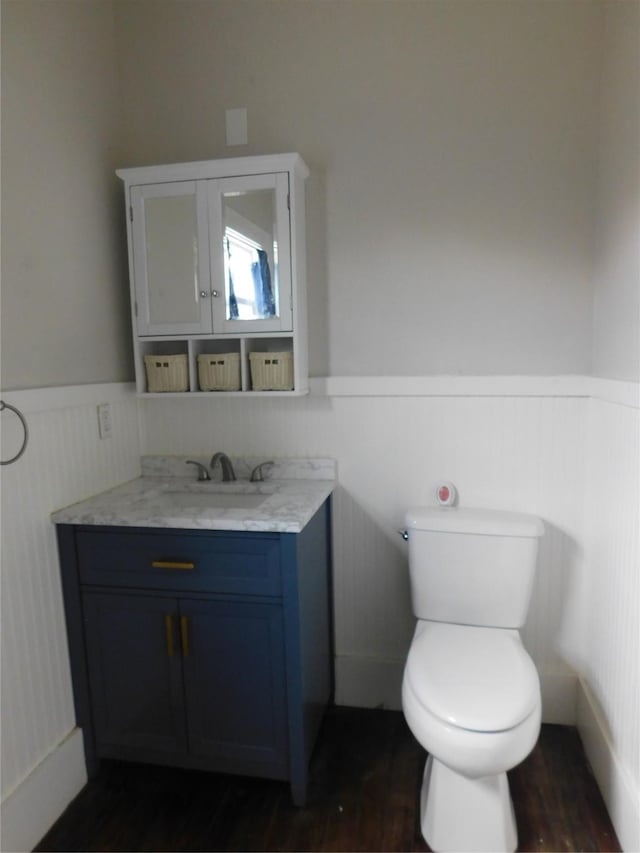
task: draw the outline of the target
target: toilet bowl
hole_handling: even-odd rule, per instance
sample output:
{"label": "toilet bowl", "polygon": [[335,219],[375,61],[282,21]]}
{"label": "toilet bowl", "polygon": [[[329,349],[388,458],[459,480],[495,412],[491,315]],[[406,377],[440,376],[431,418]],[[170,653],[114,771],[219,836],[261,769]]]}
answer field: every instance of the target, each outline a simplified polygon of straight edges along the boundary
{"label": "toilet bowl", "polygon": [[534,746],[540,729],[541,704],[538,674],[522,644],[518,630],[525,622],[535,575],[539,539],[545,531],[541,519],[527,514],[477,508],[443,506],[410,508],[405,516],[413,610],[417,622],[403,677],[402,705],[406,720],[417,740],[428,752],[421,792],[421,830],[433,851],[515,851],[517,835],[506,772],[524,759]]}
{"label": "toilet bowl", "polygon": [[539,681],[535,666],[523,648],[518,630],[443,623],[419,620],[406,663],[402,687],[402,704],[405,717],[415,737],[429,754],[424,776],[421,799],[421,819],[423,835],[434,851],[472,850],[513,851],[517,845],[517,835],[505,772],[520,763],[532,750],[540,730],[541,708]]}

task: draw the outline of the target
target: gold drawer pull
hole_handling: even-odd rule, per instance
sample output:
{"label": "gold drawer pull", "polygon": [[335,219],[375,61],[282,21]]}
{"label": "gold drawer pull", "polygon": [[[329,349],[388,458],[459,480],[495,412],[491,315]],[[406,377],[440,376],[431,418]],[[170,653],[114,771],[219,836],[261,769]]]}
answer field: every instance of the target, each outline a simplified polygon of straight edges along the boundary
{"label": "gold drawer pull", "polygon": [[189,627],[188,616],[183,615],[180,617],[181,635],[182,654],[184,658],[188,657],[190,653],[189,638]]}
{"label": "gold drawer pull", "polygon": [[192,570],[196,567],[194,562],[168,561],[152,561],[152,568],[173,569]]}

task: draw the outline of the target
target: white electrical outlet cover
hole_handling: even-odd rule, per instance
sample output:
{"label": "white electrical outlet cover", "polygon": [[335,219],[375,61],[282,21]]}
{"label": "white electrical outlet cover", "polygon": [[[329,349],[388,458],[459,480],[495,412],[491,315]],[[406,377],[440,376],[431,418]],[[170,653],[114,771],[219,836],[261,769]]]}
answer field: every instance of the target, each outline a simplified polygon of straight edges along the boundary
{"label": "white electrical outlet cover", "polygon": [[99,435],[100,439],[105,439],[111,436],[112,432],[112,424],[111,407],[109,403],[98,404],[98,419]]}

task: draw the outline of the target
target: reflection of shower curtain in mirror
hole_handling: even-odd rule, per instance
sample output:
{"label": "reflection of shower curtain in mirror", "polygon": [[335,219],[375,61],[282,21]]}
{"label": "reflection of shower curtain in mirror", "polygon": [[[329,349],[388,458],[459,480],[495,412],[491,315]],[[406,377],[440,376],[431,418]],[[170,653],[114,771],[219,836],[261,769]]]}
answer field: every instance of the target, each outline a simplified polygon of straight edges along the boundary
{"label": "reflection of shower curtain in mirror", "polygon": [[[227,270],[228,278],[228,303],[229,319],[238,319],[239,316],[238,311],[238,306],[233,283],[233,279],[231,269],[231,265],[229,261]],[[227,258],[230,262],[230,257],[231,256],[229,239],[227,237],[225,241],[226,245]]]}
{"label": "reflection of shower curtain in mirror", "polygon": [[258,261],[252,263],[252,274],[255,288],[256,316],[263,318],[272,317],[276,315],[275,304],[267,253],[262,249],[257,249]]}

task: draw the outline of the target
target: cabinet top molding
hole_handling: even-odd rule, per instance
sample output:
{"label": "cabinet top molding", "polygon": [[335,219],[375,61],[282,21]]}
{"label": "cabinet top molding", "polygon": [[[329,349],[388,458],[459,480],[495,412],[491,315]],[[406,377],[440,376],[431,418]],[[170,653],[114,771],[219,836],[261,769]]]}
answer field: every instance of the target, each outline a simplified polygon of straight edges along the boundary
{"label": "cabinet top molding", "polygon": [[164,181],[190,180],[261,174],[279,172],[293,172],[305,180],[309,174],[308,168],[298,153],[284,153],[282,154],[264,155],[170,164],[163,164],[117,169],[115,174],[129,185],[134,185]]}

